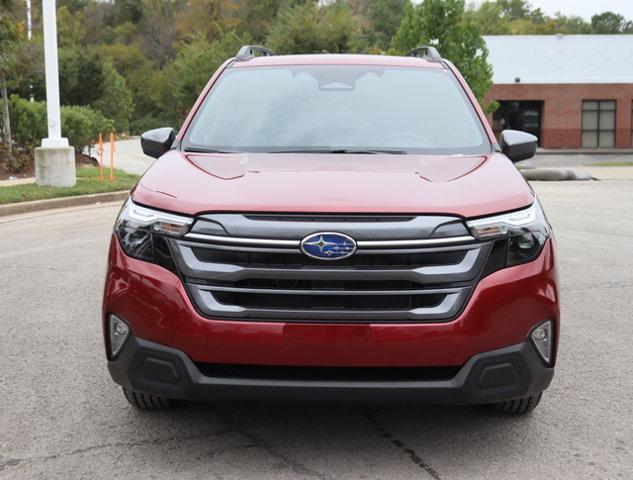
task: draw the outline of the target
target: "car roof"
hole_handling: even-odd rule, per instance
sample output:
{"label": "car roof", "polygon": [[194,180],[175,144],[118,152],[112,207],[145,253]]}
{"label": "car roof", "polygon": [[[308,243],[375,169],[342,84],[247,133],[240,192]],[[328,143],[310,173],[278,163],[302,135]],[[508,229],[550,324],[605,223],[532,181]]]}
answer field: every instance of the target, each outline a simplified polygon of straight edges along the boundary
{"label": "car roof", "polygon": [[310,54],[308,55],[283,55],[261,56],[255,57],[248,60],[232,62],[230,68],[238,68],[268,66],[309,65],[367,65],[401,67],[412,67],[441,69],[446,67],[443,63],[429,61],[420,57],[412,57],[380,55],[340,54]]}

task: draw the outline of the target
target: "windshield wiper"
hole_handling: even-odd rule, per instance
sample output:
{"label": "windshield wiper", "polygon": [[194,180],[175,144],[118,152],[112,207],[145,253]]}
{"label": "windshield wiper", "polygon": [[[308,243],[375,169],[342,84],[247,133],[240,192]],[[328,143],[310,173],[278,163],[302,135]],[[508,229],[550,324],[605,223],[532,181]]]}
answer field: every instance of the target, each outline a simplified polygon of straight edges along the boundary
{"label": "windshield wiper", "polygon": [[340,149],[334,149],[329,152],[335,154],[339,153],[344,154],[401,154],[406,154],[407,152],[403,150],[387,149],[347,149],[344,148]]}
{"label": "windshield wiper", "polygon": [[187,147],[183,150],[186,152],[199,153],[224,153],[228,154],[235,153],[244,153],[239,151],[224,150],[216,149],[212,149],[193,147]]}
{"label": "windshield wiper", "polygon": [[406,154],[407,152],[403,150],[387,149],[360,149],[338,148],[333,148],[331,149],[299,149],[277,150],[268,151],[267,153],[313,153],[336,154]]}

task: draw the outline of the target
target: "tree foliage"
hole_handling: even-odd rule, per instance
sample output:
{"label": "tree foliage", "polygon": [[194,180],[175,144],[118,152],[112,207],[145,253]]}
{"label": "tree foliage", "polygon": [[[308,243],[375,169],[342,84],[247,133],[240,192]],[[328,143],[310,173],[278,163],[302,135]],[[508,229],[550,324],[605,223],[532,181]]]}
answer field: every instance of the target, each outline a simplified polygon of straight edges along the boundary
{"label": "tree foliage", "polygon": [[301,3],[285,2],[270,28],[266,43],[269,47],[278,52],[286,54],[305,53],[340,53],[354,51],[354,41],[359,39],[360,33],[359,25],[353,16],[347,3],[343,1],[335,1],[320,7],[316,2],[309,1]]}
{"label": "tree foliage", "polygon": [[210,44],[206,40],[199,38],[190,43],[181,45],[175,59],[170,66],[168,76],[171,80],[171,85],[175,101],[176,110],[180,116],[184,116],[192,106],[196,99],[215,71],[224,61],[234,55],[241,46],[249,43],[246,34],[239,35],[234,32],[229,32],[221,38]]}
{"label": "tree foliage", "polygon": [[491,85],[492,70],[487,61],[488,52],[484,41],[475,25],[464,17],[464,0],[425,0],[422,4],[407,9],[401,25],[394,38],[393,47],[393,52],[399,54],[405,54],[410,50],[420,45],[434,45],[444,57],[452,61],[462,73],[476,96],[481,100],[489,89]]}
{"label": "tree foliage", "polygon": [[621,15],[611,12],[605,12],[598,15],[594,15],[591,19],[591,28],[593,33],[600,34],[610,34],[633,33],[633,22],[627,20]]}

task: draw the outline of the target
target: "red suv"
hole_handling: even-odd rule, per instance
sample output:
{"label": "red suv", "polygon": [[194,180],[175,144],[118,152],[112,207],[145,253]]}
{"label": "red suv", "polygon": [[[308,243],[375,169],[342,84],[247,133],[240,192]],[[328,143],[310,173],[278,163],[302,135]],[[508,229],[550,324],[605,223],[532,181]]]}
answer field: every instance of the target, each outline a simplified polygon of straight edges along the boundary
{"label": "red suv", "polygon": [[498,144],[475,98],[459,72],[432,47],[419,47],[407,57],[358,55],[314,55],[278,56],[263,47],[245,46],[213,75],[178,134],[166,127],[142,135],[143,152],[158,159],[142,177],[119,214],[112,238],[103,304],[103,326],[109,371],[134,407],[162,410],[175,400],[225,400],[398,401],[461,404],[492,404],[499,412],[526,413],[534,409],[553,377],[559,331],[558,289],[552,232],[536,196],[512,163],[533,156],[537,137],[518,131],[503,131]]}

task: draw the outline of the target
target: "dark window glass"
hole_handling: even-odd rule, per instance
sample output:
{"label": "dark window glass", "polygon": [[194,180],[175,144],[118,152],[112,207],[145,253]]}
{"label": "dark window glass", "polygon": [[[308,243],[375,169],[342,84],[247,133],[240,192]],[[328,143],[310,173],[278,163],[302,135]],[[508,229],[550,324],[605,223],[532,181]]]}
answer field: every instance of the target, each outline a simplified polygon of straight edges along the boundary
{"label": "dark window glass", "polygon": [[582,148],[613,148],[615,145],[615,126],[616,102],[612,100],[585,100],[582,104]]}
{"label": "dark window glass", "polygon": [[204,101],[185,137],[183,148],[205,148],[217,150],[260,152],[264,151],[349,149],[358,150],[397,150],[411,153],[472,154],[490,153],[491,146],[482,125],[463,89],[451,73],[443,70],[365,66],[313,65],[301,66],[234,68],[225,72]]}

